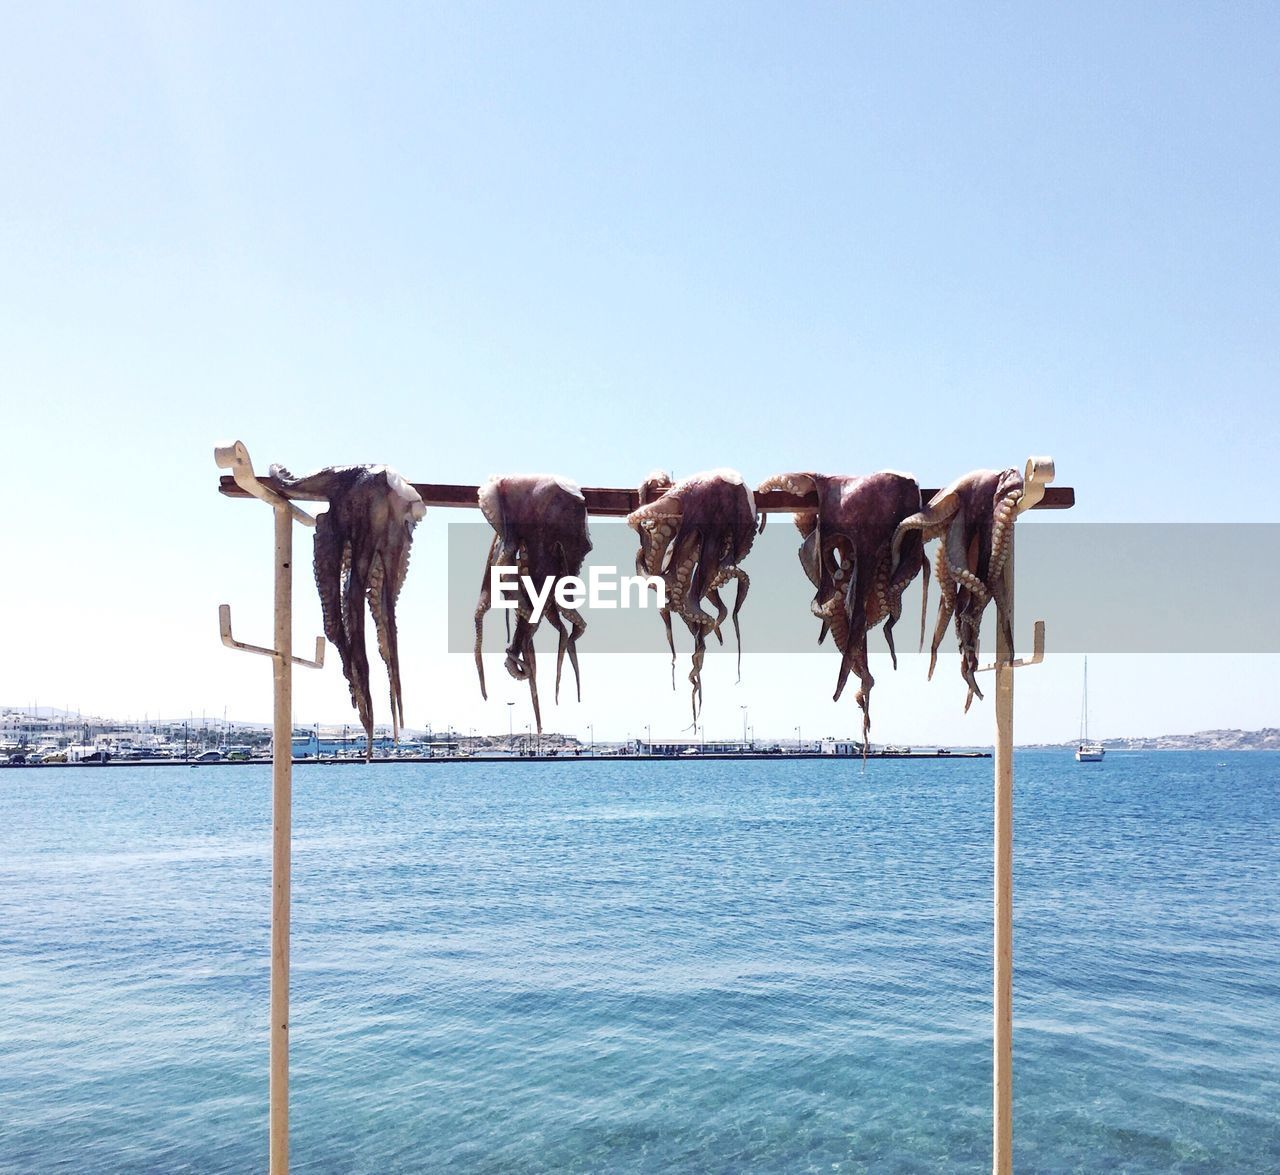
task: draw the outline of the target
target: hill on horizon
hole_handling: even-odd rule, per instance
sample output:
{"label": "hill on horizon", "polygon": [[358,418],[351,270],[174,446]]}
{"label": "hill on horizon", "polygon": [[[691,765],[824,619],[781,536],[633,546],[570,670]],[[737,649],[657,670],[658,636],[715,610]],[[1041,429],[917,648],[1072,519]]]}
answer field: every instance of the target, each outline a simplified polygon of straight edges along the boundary
{"label": "hill on horizon", "polygon": [[[1266,727],[1258,730],[1222,729],[1206,730],[1188,734],[1167,734],[1158,736],[1109,738],[1097,740],[1107,749],[1124,750],[1280,750],[1280,728]],[[1075,747],[1078,739],[1052,743],[1027,744],[1040,747]]]}

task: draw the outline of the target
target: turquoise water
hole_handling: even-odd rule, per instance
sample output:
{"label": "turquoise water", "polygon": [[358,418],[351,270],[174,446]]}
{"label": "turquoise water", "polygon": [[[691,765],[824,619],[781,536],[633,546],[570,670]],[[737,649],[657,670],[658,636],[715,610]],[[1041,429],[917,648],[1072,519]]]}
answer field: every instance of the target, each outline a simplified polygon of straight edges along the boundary
{"label": "turquoise water", "polygon": [[[301,767],[295,772],[292,1160],[296,1172],[481,1171],[975,1171],[990,1167],[990,762],[802,762]],[[1063,753],[1018,755],[1015,896],[1015,1160],[1019,1171],[1270,1172],[1280,1169],[1280,755],[1183,753],[1114,754],[1100,767],[1079,767]],[[255,768],[0,770],[0,1171],[240,1172],[265,1169],[270,772]]]}

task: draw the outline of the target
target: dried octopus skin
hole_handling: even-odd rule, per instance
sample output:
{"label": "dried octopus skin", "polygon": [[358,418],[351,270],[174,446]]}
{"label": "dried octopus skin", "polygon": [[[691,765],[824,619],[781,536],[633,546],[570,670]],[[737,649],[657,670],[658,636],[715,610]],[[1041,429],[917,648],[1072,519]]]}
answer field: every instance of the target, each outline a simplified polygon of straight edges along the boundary
{"label": "dried octopus skin", "polygon": [[[491,606],[491,570],[498,566],[512,566],[541,593],[546,592],[542,615],[558,635],[555,694],[558,703],[564,659],[568,657],[575,679],[579,702],[581,690],[577,643],[587,626],[577,609],[559,606],[554,594],[560,579],[579,575],[586,556],[592,548],[588,529],[585,498],[575,482],[553,475],[512,475],[491,477],[478,491],[478,505],[494,531],[475,614],[475,659],[482,695],[487,698],[482,649],[484,619]],[[528,683],[538,732],[542,731],[534,636],[540,623],[533,620],[534,605],[522,577],[516,593],[516,621],[513,634],[509,626],[505,665],[512,678]]]}
{"label": "dried octopus skin", "polygon": [[[737,472],[721,469],[698,474],[676,483],[663,471],[650,475],[640,485],[638,509],[629,515],[626,522],[637,532],[640,546],[636,559],[637,573],[661,577],[666,591],[666,608],[660,610],[672,655],[673,677],[676,657],[670,615],[678,615],[694,638],[694,648],[690,675],[692,712],[696,723],[702,702],[701,675],[708,634],[723,642],[721,624],[731,616],[737,641],[739,672],[741,664],[740,612],[751,582],[740,564],[750,551],[756,534],[757,518],[753,496]],[[719,593],[731,580],[737,584],[735,606],[730,612]],[[702,608],[705,600],[716,610],[714,616]]]}
{"label": "dried octopus skin", "polygon": [[287,488],[303,496],[327,498],[330,508],[317,517],[313,548],[313,566],[326,638],[337,648],[353,702],[366,734],[366,756],[372,756],[373,715],[364,627],[365,600],[373,614],[379,652],[387,669],[394,738],[405,723],[399,656],[396,605],[407,575],[413,530],[426,511],[419,494],[397,473],[385,465],[353,465],[327,468],[307,477],[298,478],[277,464],[269,471]]}
{"label": "dried octopus skin", "polygon": [[937,653],[949,622],[953,620],[961,659],[960,672],[968,687],[965,708],[982,695],[976,676],[982,616],[990,600],[995,599],[998,624],[1011,652],[1013,647],[1009,609],[1002,579],[1014,523],[1023,491],[1023,476],[1015,469],[977,470],[962,476],[937,493],[926,507],[901,523],[894,540],[895,551],[915,531],[925,541],[940,540],[935,563],[941,598],[931,649],[930,677],[936,665]]}
{"label": "dried octopus skin", "polygon": [[810,610],[822,621],[818,639],[820,644],[829,632],[842,657],[833,698],[838,701],[851,674],[858,676],[857,702],[863,714],[864,751],[868,745],[870,725],[869,702],[874,679],[870,671],[867,641],[869,630],[883,623],[893,665],[898,665],[892,631],[901,613],[901,597],[917,574],[925,574],[926,606],[928,577],[923,557],[923,543],[918,538],[897,544],[893,541],[900,523],[920,510],[920,488],[913,477],[890,470],[862,476],[840,476],[803,472],[777,474],[760,484],[757,493],[777,491],[816,498],[816,505],[795,511],[793,518],[802,538],[798,559],[816,591]]}

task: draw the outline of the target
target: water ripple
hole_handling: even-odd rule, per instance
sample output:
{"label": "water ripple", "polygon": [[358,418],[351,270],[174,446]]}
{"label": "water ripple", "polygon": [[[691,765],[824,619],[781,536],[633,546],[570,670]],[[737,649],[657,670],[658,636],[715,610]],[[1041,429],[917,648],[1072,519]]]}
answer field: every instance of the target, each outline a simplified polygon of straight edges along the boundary
{"label": "water ripple", "polygon": [[[970,1171],[990,1164],[990,764],[785,762],[373,768],[295,774],[292,1060],[292,1167],[301,1172]],[[1087,776],[1061,755],[1020,755],[1016,836],[1016,1163],[1026,1171],[1273,1171],[1280,1168],[1280,913],[1275,848],[1280,841],[1280,761],[1273,755],[1124,754]],[[265,1167],[266,1021],[270,817],[265,769],[2,773],[0,784],[0,1170],[237,1172]]]}

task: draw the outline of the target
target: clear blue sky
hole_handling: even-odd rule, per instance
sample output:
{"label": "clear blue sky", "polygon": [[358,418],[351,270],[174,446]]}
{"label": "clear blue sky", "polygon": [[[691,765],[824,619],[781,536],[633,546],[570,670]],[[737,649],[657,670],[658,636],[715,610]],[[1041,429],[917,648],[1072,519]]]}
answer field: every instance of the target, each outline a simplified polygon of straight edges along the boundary
{"label": "clear blue sky", "polygon": [[[6,437],[0,700],[113,712],[269,714],[269,671],[217,645],[216,602],[230,600],[246,640],[268,634],[270,524],[265,511],[216,496],[212,444],[239,436],[262,465],[386,461],[416,480],[474,482],[493,472],[552,469],[589,484],[633,484],[651,468],[739,467],[751,483],[781,469],[912,469],[926,482],[1048,451],[1080,498],[1074,521],[1273,521],[1280,331],[1280,10],[1268,5],[386,5],[11,5],[0,45],[0,376]],[[1276,657],[1215,662],[1204,691],[1205,659],[1101,658],[1090,677],[1100,734],[1279,722]],[[445,657],[434,616],[445,520],[436,511],[422,527],[403,607],[410,720],[505,728],[505,706],[481,709],[467,658]],[[721,666],[706,719],[730,733],[747,703],[761,728],[853,729],[853,705],[827,702],[835,663],[810,657],[750,662],[740,688]],[[583,702],[548,724],[620,736],[639,723],[677,729],[685,698],[663,695],[664,659],[588,660]],[[912,659],[877,689],[878,737],[987,741],[990,713],[960,720],[958,678],[926,687]],[[1078,705],[1079,658],[1022,676],[1019,737],[1071,737]],[[335,668],[299,679],[297,719],[346,720],[345,686]],[[299,641],[320,623],[300,573]]]}

